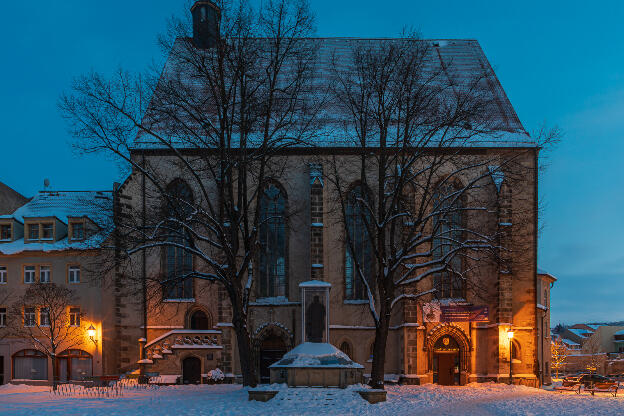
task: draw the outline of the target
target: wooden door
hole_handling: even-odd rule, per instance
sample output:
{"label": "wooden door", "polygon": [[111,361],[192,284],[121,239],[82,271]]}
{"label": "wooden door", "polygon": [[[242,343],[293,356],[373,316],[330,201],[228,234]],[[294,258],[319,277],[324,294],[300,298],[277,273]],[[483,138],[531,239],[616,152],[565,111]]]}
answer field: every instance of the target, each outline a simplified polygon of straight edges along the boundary
{"label": "wooden door", "polygon": [[437,353],[438,363],[438,384],[443,385],[455,385],[454,380],[455,354],[443,353]]}
{"label": "wooden door", "polygon": [[201,384],[201,362],[199,358],[195,357],[188,357],[183,360],[183,384]]}
{"label": "wooden door", "polygon": [[259,354],[260,376],[260,383],[270,383],[270,371],[269,366],[274,363],[280,360],[287,351],[287,347],[282,339],[276,336],[270,336],[262,342]]}

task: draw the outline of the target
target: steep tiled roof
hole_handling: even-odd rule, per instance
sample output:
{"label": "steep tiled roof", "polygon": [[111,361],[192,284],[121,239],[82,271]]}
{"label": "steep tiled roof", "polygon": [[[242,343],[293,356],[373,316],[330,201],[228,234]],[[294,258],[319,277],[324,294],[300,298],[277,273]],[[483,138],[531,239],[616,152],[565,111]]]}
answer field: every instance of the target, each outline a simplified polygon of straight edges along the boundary
{"label": "steep tiled roof", "polygon": [[10,242],[0,244],[0,254],[14,254],[24,251],[54,251],[70,249],[88,249],[98,247],[111,232],[113,225],[113,202],[111,192],[95,191],[42,191],[29,202],[18,209],[12,214],[0,216],[0,219],[11,218],[23,223],[24,219],[36,217],[54,217],[67,224],[70,217],[87,217],[98,226],[99,231],[82,241],[69,241],[67,237],[51,243],[25,243],[23,238]]}
{"label": "steep tiled roof", "polygon": [[[535,146],[535,143],[525,130],[481,48],[477,40],[421,40],[427,45],[422,72],[435,74],[440,83],[446,85],[453,84],[453,90],[447,89],[450,101],[452,92],[460,89],[476,78],[481,78],[479,84],[480,94],[487,97],[488,107],[484,112],[495,132],[486,136],[473,137],[463,145],[470,146],[497,147]],[[325,38],[303,39],[318,49],[318,58],[310,89],[305,96],[313,102],[323,103],[315,130],[314,138],[301,145],[308,146],[341,147],[352,146],[353,136],[346,125],[344,111],[333,100],[321,100],[318,96],[325,94],[335,74],[345,70],[352,66],[352,53],[358,46],[373,47],[404,40],[392,39]],[[180,79],[185,71],[178,58],[189,46],[190,39],[180,38],[173,44],[173,49],[162,73],[161,82],[171,79]],[[146,134],[138,134],[134,147],[159,147],[156,140]],[[196,88],[201,97],[201,83],[189,76],[186,81],[191,89]],[[152,113],[148,107],[145,120],[149,121]],[[202,102],[202,109],[207,103]]]}

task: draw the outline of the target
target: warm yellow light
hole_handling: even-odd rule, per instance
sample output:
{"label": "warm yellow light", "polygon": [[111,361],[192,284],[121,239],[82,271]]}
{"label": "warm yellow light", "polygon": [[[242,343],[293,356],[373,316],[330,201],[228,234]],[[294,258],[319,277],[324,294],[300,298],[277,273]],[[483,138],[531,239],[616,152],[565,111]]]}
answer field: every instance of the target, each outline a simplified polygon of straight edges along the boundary
{"label": "warm yellow light", "polygon": [[95,327],[91,324],[87,330],[88,334],[91,339],[94,339],[96,332],[96,331]]}
{"label": "warm yellow light", "polygon": [[509,339],[513,339],[514,335],[514,332],[511,330],[510,329],[507,333]]}

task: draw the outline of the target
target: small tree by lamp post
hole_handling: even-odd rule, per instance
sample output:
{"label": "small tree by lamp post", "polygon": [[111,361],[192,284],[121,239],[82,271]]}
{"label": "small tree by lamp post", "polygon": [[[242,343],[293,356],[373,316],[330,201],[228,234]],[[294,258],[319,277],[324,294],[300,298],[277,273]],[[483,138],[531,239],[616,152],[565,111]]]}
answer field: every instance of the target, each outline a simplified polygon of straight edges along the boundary
{"label": "small tree by lamp post", "polygon": [[507,333],[507,336],[509,340],[509,361],[510,365],[509,372],[509,383],[511,386],[512,382],[512,363],[513,359],[512,354],[513,356],[512,342],[514,335],[514,331],[510,328]]}

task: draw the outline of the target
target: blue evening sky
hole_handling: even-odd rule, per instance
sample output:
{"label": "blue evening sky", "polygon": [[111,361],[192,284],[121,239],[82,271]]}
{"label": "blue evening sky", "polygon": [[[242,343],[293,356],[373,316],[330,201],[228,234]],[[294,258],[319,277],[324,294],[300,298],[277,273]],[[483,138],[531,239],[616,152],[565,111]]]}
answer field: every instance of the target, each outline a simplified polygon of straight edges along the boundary
{"label": "blue evening sky", "polygon": [[[624,2],[604,0],[598,8],[583,1],[535,1],[513,2],[489,1],[432,1],[312,0],[319,36],[395,37],[403,26],[414,26],[427,38],[467,38],[479,40],[526,129],[533,132],[544,122],[562,127],[566,137],[553,153],[539,187],[544,207],[539,249],[539,265],[559,278],[552,293],[552,323],[563,322],[624,320],[624,254],[620,240],[624,234],[623,198],[624,176],[621,163],[624,152],[624,24]],[[53,189],[112,189],[112,182],[123,178],[113,162],[101,156],[79,156],[71,150],[69,135],[56,107],[59,95],[70,86],[72,77],[93,70],[109,73],[120,67],[136,71],[162,59],[156,40],[170,15],[185,13],[187,2],[166,0],[93,2],[67,0],[36,2],[4,2],[0,23],[0,41],[3,58],[0,62],[0,137],[2,153],[0,180],[29,197],[42,188],[44,178],[49,178]]]}

